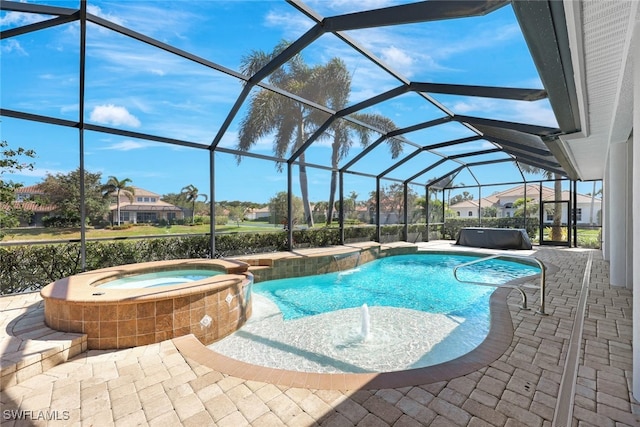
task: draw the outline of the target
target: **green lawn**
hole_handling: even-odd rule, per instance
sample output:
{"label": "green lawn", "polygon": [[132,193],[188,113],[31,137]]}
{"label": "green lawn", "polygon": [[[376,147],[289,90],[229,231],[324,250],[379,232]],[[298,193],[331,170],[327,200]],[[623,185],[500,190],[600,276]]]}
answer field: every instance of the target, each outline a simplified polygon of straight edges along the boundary
{"label": "green lawn", "polygon": [[[186,225],[158,226],[151,225],[137,226],[123,230],[93,229],[87,229],[86,234],[86,239],[101,238],[111,238],[132,237],[156,235],[189,234],[200,234],[209,233],[210,229],[208,224],[190,226]],[[80,239],[80,228],[14,228],[3,230],[6,234],[1,242],[18,241],[61,240]],[[224,226],[216,226],[216,233],[257,232],[269,232],[282,230],[282,225],[275,226],[271,224],[257,223],[240,223],[240,227],[234,223],[230,223]]]}

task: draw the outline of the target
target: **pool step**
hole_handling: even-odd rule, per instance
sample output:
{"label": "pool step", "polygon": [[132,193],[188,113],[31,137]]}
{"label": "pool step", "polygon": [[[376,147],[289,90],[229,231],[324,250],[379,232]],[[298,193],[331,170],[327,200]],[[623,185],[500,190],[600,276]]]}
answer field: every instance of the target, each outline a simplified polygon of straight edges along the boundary
{"label": "pool step", "polygon": [[38,293],[34,293],[34,297],[30,298],[28,305],[16,307],[11,304],[19,297],[24,299],[24,295],[0,297],[0,323],[2,323],[0,334],[0,390],[20,383],[74,357],[87,350],[87,338],[85,334],[59,332],[47,327],[44,322],[44,303]]}

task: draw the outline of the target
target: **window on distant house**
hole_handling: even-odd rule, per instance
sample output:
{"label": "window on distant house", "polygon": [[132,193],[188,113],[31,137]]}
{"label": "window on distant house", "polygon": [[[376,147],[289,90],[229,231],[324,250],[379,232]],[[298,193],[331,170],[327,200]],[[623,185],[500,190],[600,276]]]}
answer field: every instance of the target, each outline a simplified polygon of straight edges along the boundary
{"label": "window on distant house", "polygon": [[136,200],[138,202],[143,202],[143,198],[141,197],[137,197]]}
{"label": "window on distant house", "polygon": [[457,216],[461,216],[461,213],[458,211],[456,212]]}
{"label": "window on distant house", "polygon": [[152,203],[155,203],[157,199],[155,197],[151,197],[150,200]]}
{"label": "window on distant house", "polygon": [[468,211],[468,217],[472,217],[473,216],[473,212],[472,211]]}
{"label": "window on distant house", "polygon": [[511,203],[505,203],[504,208],[509,209],[511,209],[513,206],[513,204]]}
{"label": "window on distant house", "polygon": [[150,198],[148,197],[144,197],[144,202],[149,202],[150,200]]}
{"label": "window on distant house", "polygon": [[129,222],[130,220],[130,212],[125,212],[121,211],[120,214],[120,222]]}
{"label": "window on distant house", "polygon": [[554,217],[553,219],[553,213],[551,212],[547,212],[546,215],[546,221],[553,221]]}
{"label": "window on distant house", "polygon": [[154,212],[139,212],[137,215],[137,222],[140,223],[156,222],[157,220],[157,214]]}

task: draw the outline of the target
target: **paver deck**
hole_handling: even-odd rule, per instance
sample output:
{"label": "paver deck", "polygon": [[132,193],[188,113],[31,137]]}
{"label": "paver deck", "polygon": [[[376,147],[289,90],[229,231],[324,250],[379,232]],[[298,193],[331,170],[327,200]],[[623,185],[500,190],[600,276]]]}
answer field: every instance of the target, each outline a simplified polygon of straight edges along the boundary
{"label": "paver deck", "polygon": [[[181,353],[173,340],[124,350],[87,350],[65,362],[30,374],[13,384],[7,381],[1,395],[2,425],[53,426],[73,425],[226,426],[421,426],[585,426],[614,427],[640,425],[640,407],[630,394],[631,375],[632,295],[631,290],[609,286],[607,264],[597,250],[535,247],[533,252],[540,260],[560,268],[547,275],[547,317],[520,309],[520,296],[515,290],[510,293],[508,302],[513,328],[513,339],[507,350],[493,362],[470,373],[439,382],[398,388],[320,389],[310,384],[287,386],[241,378],[242,374],[230,375],[197,362],[187,349]],[[47,342],[38,294],[0,298],[2,356],[15,356],[32,341],[27,331],[36,331],[37,342]],[[426,248],[451,248],[450,242],[435,242],[421,245]],[[532,308],[538,302],[538,292],[533,288],[527,291]],[[15,324],[26,319],[30,327],[16,331]],[[581,301],[584,305],[584,321],[580,321]],[[568,414],[569,423],[557,415]],[[576,375],[571,375],[573,365]]]}

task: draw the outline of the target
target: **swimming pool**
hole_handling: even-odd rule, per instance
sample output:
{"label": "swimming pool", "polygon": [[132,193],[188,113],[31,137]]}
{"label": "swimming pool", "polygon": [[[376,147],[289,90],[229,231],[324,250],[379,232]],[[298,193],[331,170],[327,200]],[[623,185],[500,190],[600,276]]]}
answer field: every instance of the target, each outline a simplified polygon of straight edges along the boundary
{"label": "swimming pool", "polygon": [[[442,254],[396,255],[380,259],[349,271],[258,283],[254,288],[253,316],[240,331],[209,347],[220,353],[254,364],[276,368],[312,372],[386,372],[430,366],[451,360],[472,350],[486,338],[489,328],[489,299],[495,288],[470,285],[456,282],[451,271],[456,265],[478,258],[473,256]],[[459,274],[460,279],[499,284],[538,273],[540,269],[529,265],[499,260],[492,260],[461,270]],[[360,310],[366,303],[370,312],[370,338],[363,340]]]}

